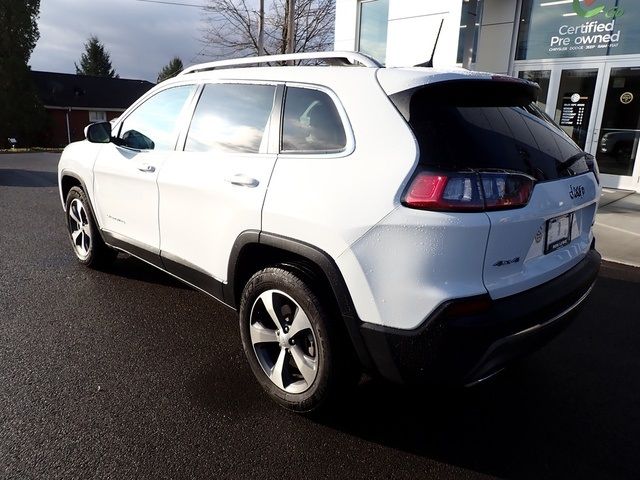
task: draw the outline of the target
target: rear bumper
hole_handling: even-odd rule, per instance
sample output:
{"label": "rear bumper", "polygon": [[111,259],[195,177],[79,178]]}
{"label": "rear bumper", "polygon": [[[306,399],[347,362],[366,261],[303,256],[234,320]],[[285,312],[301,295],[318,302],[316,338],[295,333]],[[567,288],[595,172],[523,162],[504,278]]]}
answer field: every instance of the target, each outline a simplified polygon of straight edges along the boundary
{"label": "rear bumper", "polygon": [[410,331],[365,324],[360,327],[363,340],[378,372],[389,380],[410,383],[435,382],[453,384],[473,384],[493,375],[511,361],[534,351],[556,336],[573,318],[593,287],[600,267],[600,254],[593,248],[582,261],[570,270],[549,282],[524,292],[494,301],[483,299],[487,304],[482,313],[464,316],[452,315],[447,305],[440,308],[418,328]]}

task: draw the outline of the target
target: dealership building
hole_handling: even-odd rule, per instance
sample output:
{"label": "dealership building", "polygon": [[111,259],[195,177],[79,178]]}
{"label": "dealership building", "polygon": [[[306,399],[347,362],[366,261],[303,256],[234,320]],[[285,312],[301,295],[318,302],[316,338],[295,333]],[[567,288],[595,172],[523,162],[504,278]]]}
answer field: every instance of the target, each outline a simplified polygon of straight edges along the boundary
{"label": "dealership building", "polygon": [[335,50],[357,50],[372,56],[389,67],[415,65],[425,62],[432,56],[435,41],[440,31],[434,58],[434,67],[463,66],[470,69],[514,75],[540,84],[538,103],[583,149],[597,157],[604,186],[640,192],[640,164],[638,144],[640,137],[640,1],[633,0],[336,0]]}

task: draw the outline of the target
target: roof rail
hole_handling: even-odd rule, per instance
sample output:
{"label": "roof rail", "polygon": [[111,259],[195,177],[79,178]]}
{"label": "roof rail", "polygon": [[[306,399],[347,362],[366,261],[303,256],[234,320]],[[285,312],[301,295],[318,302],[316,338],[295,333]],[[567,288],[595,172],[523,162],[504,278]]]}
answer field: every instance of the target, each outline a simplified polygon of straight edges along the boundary
{"label": "roof rail", "polygon": [[359,64],[365,67],[378,68],[383,67],[380,63],[368,56],[358,52],[342,51],[331,51],[327,52],[311,52],[263,56],[242,58],[210,62],[194,65],[183,70],[179,75],[185,75],[191,73],[199,72],[221,68],[259,64],[271,62],[279,62],[301,60],[323,60],[330,65],[345,66],[353,66]]}

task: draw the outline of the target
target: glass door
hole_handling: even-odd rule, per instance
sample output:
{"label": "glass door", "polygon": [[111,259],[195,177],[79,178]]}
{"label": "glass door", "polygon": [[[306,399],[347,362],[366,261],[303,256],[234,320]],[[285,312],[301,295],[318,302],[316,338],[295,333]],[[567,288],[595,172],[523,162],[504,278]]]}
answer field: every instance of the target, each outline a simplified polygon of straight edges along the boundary
{"label": "glass door", "polygon": [[591,139],[593,131],[589,128],[592,123],[592,113],[594,109],[594,100],[598,78],[600,68],[562,68],[554,115],[554,119],[576,143],[583,149],[587,148]]}
{"label": "glass door", "polygon": [[605,91],[601,97],[598,116],[600,120],[592,140],[591,150],[596,155],[605,186],[625,189],[638,190],[640,178],[640,162],[638,162],[638,146],[640,139],[640,67],[636,66],[626,65],[620,62],[610,62],[606,69]]}
{"label": "glass door", "polygon": [[542,64],[523,65],[515,71],[518,77],[538,83],[540,87],[537,104],[566,131],[565,132],[582,148],[592,154],[592,141],[596,121],[600,88],[604,74],[604,66],[591,62],[587,63],[569,62],[546,62]]}

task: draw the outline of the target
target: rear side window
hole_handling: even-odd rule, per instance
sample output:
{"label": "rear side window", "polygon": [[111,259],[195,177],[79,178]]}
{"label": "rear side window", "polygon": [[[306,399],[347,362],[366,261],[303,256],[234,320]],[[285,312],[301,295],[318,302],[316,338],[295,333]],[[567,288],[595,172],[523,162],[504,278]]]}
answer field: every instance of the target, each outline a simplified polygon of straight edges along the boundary
{"label": "rear side window", "polygon": [[293,87],[287,87],[286,93],[281,149],[285,152],[299,152],[322,153],[338,152],[344,149],[346,145],[346,137],[345,130],[336,107],[330,96],[321,91],[312,89]]}
{"label": "rear side window", "polygon": [[414,91],[393,95],[392,99],[407,119],[418,141],[420,149],[420,161],[422,165],[449,170],[473,169],[484,170],[502,170],[522,172],[542,181],[584,173],[589,170],[586,159],[578,146],[545,114],[537,107],[531,89],[513,82],[477,81],[456,81],[437,84]]}
{"label": "rear side window", "polygon": [[256,153],[260,151],[263,140],[266,141],[265,131],[272,111],[276,86],[267,85],[226,84],[207,84],[204,89],[196,107],[185,144],[185,151],[197,152],[216,151],[244,153]]}

